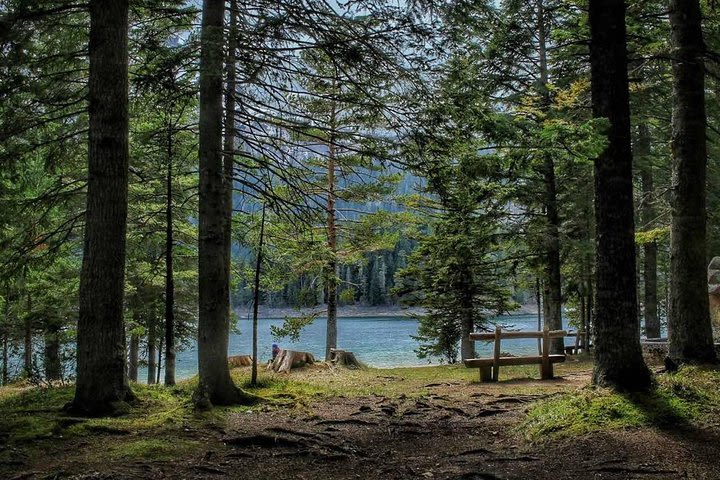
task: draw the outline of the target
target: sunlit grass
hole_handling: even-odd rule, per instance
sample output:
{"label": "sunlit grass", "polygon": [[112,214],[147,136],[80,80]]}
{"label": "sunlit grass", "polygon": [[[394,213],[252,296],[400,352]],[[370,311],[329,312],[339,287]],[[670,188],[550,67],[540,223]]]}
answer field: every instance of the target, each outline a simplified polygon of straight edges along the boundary
{"label": "sunlit grass", "polygon": [[668,428],[686,425],[702,425],[717,418],[720,413],[720,390],[717,386],[720,381],[720,372],[717,368],[685,367],[676,373],[658,375],[656,388],[646,393],[623,394],[607,389],[583,388],[573,392],[565,393],[537,403],[532,407],[525,421],[520,428],[521,433],[530,440],[539,441],[565,436],[573,436],[598,431],[645,427]]}

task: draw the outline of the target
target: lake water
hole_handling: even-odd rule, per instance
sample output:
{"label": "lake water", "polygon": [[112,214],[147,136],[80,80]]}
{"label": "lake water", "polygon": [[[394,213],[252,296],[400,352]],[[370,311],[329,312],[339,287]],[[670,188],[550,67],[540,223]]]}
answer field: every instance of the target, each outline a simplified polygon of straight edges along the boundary
{"label": "lake water", "polygon": [[[439,359],[418,359],[415,351],[419,343],[411,337],[417,334],[418,321],[404,317],[374,317],[364,318],[338,318],[338,348],[352,351],[359,360],[370,366],[382,368],[402,366],[415,366],[441,363]],[[318,359],[324,358],[326,325],[326,318],[318,318],[315,322],[304,328],[298,342],[282,340],[276,342],[283,348],[311,352]],[[237,323],[240,334],[234,333],[230,336],[229,355],[251,354],[251,320],[239,319]],[[264,362],[271,358],[271,346],[273,342],[270,327],[282,325],[283,319],[259,319],[258,332],[258,348],[260,361]],[[197,373],[197,352],[195,346],[177,353],[176,362],[177,379],[187,378]],[[521,330],[537,330],[537,317],[532,315],[498,317],[494,320],[509,328]],[[533,339],[503,340],[502,350],[515,354],[537,354],[537,341]],[[492,354],[492,342],[476,342],[476,348],[480,356],[488,356]],[[138,378],[145,379],[147,374],[142,370]]]}

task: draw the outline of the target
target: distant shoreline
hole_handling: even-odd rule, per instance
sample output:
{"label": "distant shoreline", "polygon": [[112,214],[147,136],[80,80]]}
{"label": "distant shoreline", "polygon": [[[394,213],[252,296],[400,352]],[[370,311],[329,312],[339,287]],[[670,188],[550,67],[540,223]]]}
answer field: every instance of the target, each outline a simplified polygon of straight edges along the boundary
{"label": "distant shoreline", "polygon": [[[400,317],[410,317],[424,314],[425,310],[421,308],[396,306],[344,306],[338,308],[338,318],[367,318]],[[260,306],[259,311],[259,317],[266,319],[282,319],[289,316],[293,316],[308,315],[314,312],[320,312],[320,316],[325,315],[325,306],[320,306],[313,308],[304,308],[300,309],[290,308],[280,308]],[[503,316],[537,315],[537,307],[533,304],[520,306],[520,308]],[[251,307],[241,306],[235,309],[236,314],[241,318],[249,318],[252,313]]]}

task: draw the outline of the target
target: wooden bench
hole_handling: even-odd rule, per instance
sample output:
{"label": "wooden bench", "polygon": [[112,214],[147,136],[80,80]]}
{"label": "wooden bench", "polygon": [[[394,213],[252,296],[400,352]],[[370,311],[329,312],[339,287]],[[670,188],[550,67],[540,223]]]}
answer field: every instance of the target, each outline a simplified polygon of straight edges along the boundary
{"label": "wooden bench", "polygon": [[583,331],[579,331],[575,332],[568,332],[566,336],[569,337],[575,337],[574,345],[565,345],[565,353],[571,355],[578,354],[582,351],[586,351],[590,348],[589,339],[587,333]]}
{"label": "wooden bench", "polygon": [[[467,368],[480,368],[480,381],[499,381],[499,366],[522,365],[529,365],[536,364],[540,365],[540,373],[543,380],[553,378],[553,363],[563,363],[567,356],[563,354],[549,354],[551,339],[565,337],[568,333],[564,330],[556,330],[550,331],[547,327],[542,331],[509,331],[503,332],[500,326],[496,326],[495,333],[473,333],[468,337],[473,341],[494,341],[493,358],[479,358],[463,360]],[[500,357],[501,339],[542,339],[542,355],[518,357]]]}

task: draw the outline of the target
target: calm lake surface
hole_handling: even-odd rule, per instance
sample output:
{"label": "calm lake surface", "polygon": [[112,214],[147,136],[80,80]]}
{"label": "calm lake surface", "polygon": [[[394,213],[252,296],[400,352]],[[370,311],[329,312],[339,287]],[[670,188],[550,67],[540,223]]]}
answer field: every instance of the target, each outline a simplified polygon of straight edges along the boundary
{"label": "calm lake surface", "polygon": [[[418,346],[418,342],[412,338],[417,332],[418,321],[405,317],[353,317],[338,319],[338,347],[353,352],[359,360],[370,366],[382,368],[405,366],[415,366],[441,363],[440,359],[418,359],[415,350]],[[318,318],[315,322],[304,329],[298,342],[282,340],[276,342],[283,348],[312,352],[318,359],[324,358],[326,318]],[[236,322],[241,334],[233,333],[230,338],[229,355],[251,354],[251,320],[241,318]],[[265,362],[271,358],[271,347],[273,342],[270,327],[282,325],[283,319],[259,319],[258,332],[258,349],[261,362]],[[197,352],[195,346],[177,353],[176,370],[178,380],[197,374]],[[501,316],[491,320],[509,328],[520,330],[537,330],[537,317],[533,315]],[[537,341],[533,339],[503,340],[502,350],[515,354],[532,354],[537,352]],[[485,356],[491,355],[493,345],[489,342],[475,342],[479,355]],[[143,370],[138,376],[143,382],[147,375]]]}

